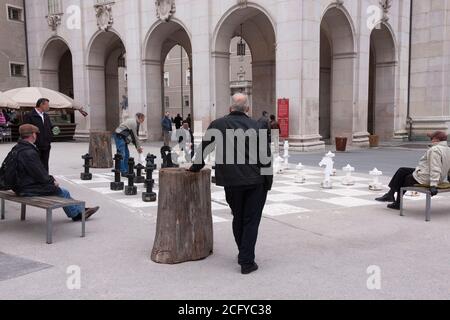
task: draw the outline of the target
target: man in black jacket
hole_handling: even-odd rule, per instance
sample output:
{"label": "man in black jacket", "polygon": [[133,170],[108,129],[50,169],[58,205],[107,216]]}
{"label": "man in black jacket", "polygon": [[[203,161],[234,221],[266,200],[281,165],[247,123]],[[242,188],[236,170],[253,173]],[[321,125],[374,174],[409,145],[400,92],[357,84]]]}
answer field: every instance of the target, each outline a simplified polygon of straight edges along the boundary
{"label": "man in black jacket", "polygon": [[[49,175],[41,162],[39,152],[35,145],[39,131],[37,127],[26,123],[19,128],[19,132],[21,139],[14,148],[17,153],[17,180],[13,190],[18,196],[24,197],[47,196],[56,196],[69,199],[71,197],[68,191],[60,187],[53,177]],[[81,221],[82,217],[82,210],[80,206],[70,206],[63,209],[66,215],[74,221]],[[86,209],[86,219],[89,218],[99,210],[99,207]]]}
{"label": "man in black jacket", "polygon": [[239,251],[238,262],[241,266],[241,274],[248,274],[257,270],[258,266],[255,262],[255,248],[260,224],[268,193],[271,189],[273,181],[273,175],[271,165],[271,156],[267,130],[261,129],[257,122],[246,115],[249,110],[247,96],[243,94],[235,94],[233,98],[233,105],[230,109],[231,113],[227,116],[212,122],[203,141],[201,148],[196,153],[194,164],[189,171],[198,172],[205,166],[204,159],[216,147],[216,185],[225,187],[226,198],[234,216],[233,223],[233,232]]}
{"label": "man in black jacket", "polygon": [[37,139],[35,144],[38,149],[39,155],[42,163],[45,169],[49,172],[49,162],[51,146],[53,135],[52,131],[53,127],[50,118],[47,113],[50,108],[48,99],[43,98],[38,100],[36,104],[36,108],[31,111],[24,116],[24,124],[29,124],[33,125],[38,128],[40,132],[37,136]]}

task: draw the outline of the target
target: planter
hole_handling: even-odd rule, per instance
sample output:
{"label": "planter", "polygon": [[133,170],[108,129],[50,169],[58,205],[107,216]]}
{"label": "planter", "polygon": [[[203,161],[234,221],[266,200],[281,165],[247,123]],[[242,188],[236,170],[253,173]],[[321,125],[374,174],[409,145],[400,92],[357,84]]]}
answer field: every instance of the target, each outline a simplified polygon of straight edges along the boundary
{"label": "planter", "polygon": [[371,135],[370,134],[369,139],[370,148],[374,148],[379,147],[379,136],[377,135]]}
{"label": "planter", "polygon": [[335,138],[336,146],[336,151],[341,152],[345,152],[346,150],[346,149],[348,138],[344,137],[337,137]]}

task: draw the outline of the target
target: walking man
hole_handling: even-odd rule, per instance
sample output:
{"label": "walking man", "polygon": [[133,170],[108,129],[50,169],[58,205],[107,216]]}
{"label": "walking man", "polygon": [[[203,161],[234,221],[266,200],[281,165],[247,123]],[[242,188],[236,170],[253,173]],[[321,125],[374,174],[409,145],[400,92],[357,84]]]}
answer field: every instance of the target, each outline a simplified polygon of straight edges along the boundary
{"label": "walking man", "polygon": [[35,144],[38,149],[40,159],[45,169],[49,172],[49,161],[51,148],[51,144],[53,137],[53,131],[52,133],[53,126],[51,122],[50,118],[47,113],[50,108],[48,99],[42,98],[37,101],[36,106],[31,112],[27,113],[24,117],[24,124],[29,124],[33,125],[39,129],[39,133],[37,135],[37,139]]}
{"label": "walking man", "polygon": [[170,112],[166,112],[164,117],[161,122],[162,130],[163,132],[164,146],[170,146],[171,137],[172,131],[172,121],[170,117]]}
{"label": "walking man", "polygon": [[[246,115],[249,110],[248,97],[244,94],[239,93],[233,96],[233,103],[229,115],[212,122],[202,143],[196,155],[195,163],[189,170],[193,172],[199,172],[205,165],[204,160],[208,152],[212,152],[212,147],[216,148],[216,185],[225,187],[226,198],[234,216],[233,225],[233,231],[236,243],[239,250],[238,262],[241,267],[242,274],[248,274],[257,270],[258,266],[255,261],[255,248],[257,240],[259,227],[268,192],[272,188],[273,178],[271,167],[271,157],[266,130],[261,130],[257,122]],[[235,142],[236,138],[239,142],[239,137],[243,137],[245,146]],[[221,137],[206,138],[215,134],[221,135]],[[216,139],[223,139],[223,144],[218,143]],[[267,158],[264,164],[262,157]],[[244,163],[237,159],[242,159]]]}
{"label": "walking man", "polygon": [[120,169],[123,177],[128,174],[128,162],[130,155],[128,144],[133,143],[136,148],[138,153],[141,154],[143,153],[143,148],[139,139],[139,134],[140,126],[145,120],[145,115],[141,113],[137,113],[134,119],[129,119],[122,123],[116,130],[113,136],[116,144],[117,152],[122,155],[122,159]]}

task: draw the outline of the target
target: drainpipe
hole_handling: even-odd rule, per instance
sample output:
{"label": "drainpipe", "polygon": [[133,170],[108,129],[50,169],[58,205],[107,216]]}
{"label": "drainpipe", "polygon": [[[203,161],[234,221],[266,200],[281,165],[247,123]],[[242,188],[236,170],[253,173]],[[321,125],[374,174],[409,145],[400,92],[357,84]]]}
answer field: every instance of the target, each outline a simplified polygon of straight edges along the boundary
{"label": "drainpipe", "polygon": [[30,79],[30,74],[29,57],[28,38],[27,24],[26,7],[26,0],[23,0],[23,5],[24,21],[25,41],[26,58],[27,74],[27,85],[29,88],[31,84]]}
{"label": "drainpipe", "polygon": [[409,125],[408,140],[412,142],[412,132],[413,120],[411,117],[411,112],[410,108],[411,100],[411,71],[412,61],[411,63],[412,55],[412,42],[413,20],[413,6],[414,0],[410,0],[410,20],[409,41],[409,55],[408,76],[408,88],[407,109],[407,121]]}

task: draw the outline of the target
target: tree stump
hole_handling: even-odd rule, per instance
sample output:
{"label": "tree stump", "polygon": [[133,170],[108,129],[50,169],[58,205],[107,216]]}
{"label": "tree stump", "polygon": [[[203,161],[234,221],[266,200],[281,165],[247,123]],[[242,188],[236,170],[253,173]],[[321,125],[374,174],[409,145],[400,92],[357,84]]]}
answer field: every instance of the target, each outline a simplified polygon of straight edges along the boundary
{"label": "tree stump", "polygon": [[198,173],[193,173],[181,168],[170,168],[160,170],[159,179],[159,197],[157,227],[154,245],[151,256],[153,262],[165,264],[175,264],[190,261],[197,261],[208,257],[213,251],[213,225],[211,203],[211,170],[205,169]]}
{"label": "tree stump", "polygon": [[108,169],[113,167],[113,160],[111,140],[112,133],[105,131],[94,131],[90,133],[90,139],[89,154],[93,157],[92,164],[92,168],[97,168]]}

